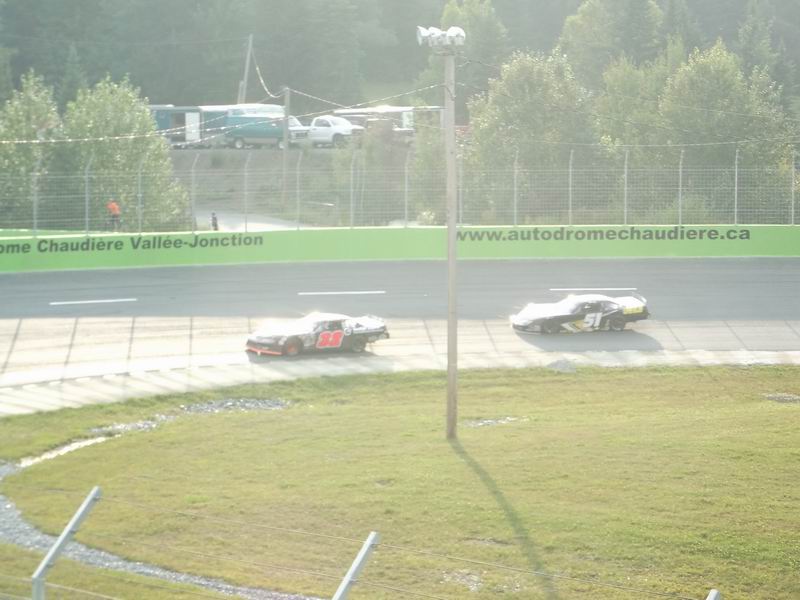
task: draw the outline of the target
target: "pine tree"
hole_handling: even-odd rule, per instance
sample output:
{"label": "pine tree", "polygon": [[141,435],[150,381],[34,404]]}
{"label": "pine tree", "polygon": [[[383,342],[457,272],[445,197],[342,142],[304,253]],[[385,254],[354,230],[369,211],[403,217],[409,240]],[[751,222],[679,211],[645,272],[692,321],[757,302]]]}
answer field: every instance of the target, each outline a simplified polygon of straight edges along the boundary
{"label": "pine tree", "polygon": [[75,100],[79,91],[87,87],[87,79],[84,71],[75,45],[71,43],[67,56],[62,78],[58,85],[56,92],[56,97],[60,111],[63,112],[68,102]]}

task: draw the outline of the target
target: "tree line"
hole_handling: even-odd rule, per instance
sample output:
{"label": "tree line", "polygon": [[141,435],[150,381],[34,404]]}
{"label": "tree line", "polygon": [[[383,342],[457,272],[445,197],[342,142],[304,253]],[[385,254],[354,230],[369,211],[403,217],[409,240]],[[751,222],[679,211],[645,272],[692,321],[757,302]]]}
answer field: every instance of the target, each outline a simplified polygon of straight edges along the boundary
{"label": "tree line", "polygon": [[[285,85],[309,95],[293,97],[294,112],[331,110],[331,103],[351,104],[416,89],[425,90],[401,97],[401,102],[441,103],[442,58],[415,44],[415,25],[460,25],[469,37],[458,63],[457,121],[470,132],[461,154],[472,171],[503,169],[513,164],[528,168],[563,167],[576,148],[599,164],[639,166],[686,163],[697,169],[758,165],[784,176],[793,160],[800,116],[800,5],[794,0],[407,0],[142,0],[130,3],[119,0],[5,0],[0,6],[0,100],[6,101],[0,115],[0,135],[7,140],[16,136],[89,137],[103,127],[116,132],[132,125],[147,130],[146,103],[205,104],[234,102],[243,73],[248,34],[254,39],[247,100],[280,102],[276,95]],[[0,157],[6,173],[32,172],[34,165],[78,169],[97,151],[58,154],[14,145],[4,147]],[[418,132],[416,164],[424,177],[441,166],[438,129],[433,125]],[[394,160],[395,153],[373,149],[367,155],[375,168]],[[159,140],[149,138],[136,152],[166,152]],[[125,96],[120,106],[103,107],[98,100],[120,101],[110,91]],[[114,112],[106,119],[93,119],[91,111]],[[141,162],[137,153],[123,161],[128,165]],[[39,112],[22,110],[26,103],[40,106]],[[137,118],[122,117],[121,110],[131,110]],[[428,206],[434,222],[440,210]],[[491,213],[491,197],[483,200]]]}

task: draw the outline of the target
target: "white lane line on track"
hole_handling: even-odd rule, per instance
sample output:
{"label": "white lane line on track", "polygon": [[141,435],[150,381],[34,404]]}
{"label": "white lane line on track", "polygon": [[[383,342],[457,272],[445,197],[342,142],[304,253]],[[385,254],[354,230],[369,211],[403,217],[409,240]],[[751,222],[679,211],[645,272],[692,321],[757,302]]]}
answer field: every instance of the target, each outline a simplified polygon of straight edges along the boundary
{"label": "white lane line on track", "polygon": [[634,287],[621,287],[617,288],[550,288],[549,291],[634,291],[638,289]]}
{"label": "white lane line on track", "polygon": [[386,294],[386,290],[368,290],[364,291],[329,291],[307,292],[298,292],[297,296],[322,296],[345,295],[381,295]]}
{"label": "white lane line on track", "polygon": [[56,301],[48,303],[52,306],[69,305],[94,304],[112,303],[129,302],[135,302],[139,300],[136,298],[121,298],[117,299],[104,299],[94,300],[72,301]]}

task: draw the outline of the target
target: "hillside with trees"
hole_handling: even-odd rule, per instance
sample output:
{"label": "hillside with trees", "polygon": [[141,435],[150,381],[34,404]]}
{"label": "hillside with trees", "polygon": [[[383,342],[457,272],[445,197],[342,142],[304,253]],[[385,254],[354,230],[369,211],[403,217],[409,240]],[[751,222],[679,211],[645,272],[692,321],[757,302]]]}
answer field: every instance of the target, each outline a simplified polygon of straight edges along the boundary
{"label": "hillside with trees", "polygon": [[[686,164],[697,171],[725,167],[764,169],[751,185],[754,207],[770,201],[758,191],[783,184],[793,160],[800,119],[800,4],[793,0],[369,0],[76,0],[5,0],[0,6],[0,133],[8,141],[36,138],[92,138],[144,131],[146,104],[200,105],[235,102],[243,74],[248,36],[253,35],[252,65],[246,85],[248,102],[279,102],[283,87],[294,89],[292,108],[297,115],[389,98],[395,103],[441,104],[442,59],[416,43],[415,25],[461,25],[469,38],[458,61],[457,122],[470,135],[461,152],[474,191],[470,201],[481,216],[503,213],[494,203],[486,170],[560,168],[576,163],[613,172],[622,168]],[[17,143],[1,148],[0,160],[17,179],[5,186],[26,186],[26,175],[45,166],[79,172],[103,150],[86,142],[77,153]],[[141,164],[142,145],[127,144],[116,162],[94,167],[120,170],[121,165]],[[180,192],[165,186],[167,213],[181,220]],[[418,155],[436,156],[437,135],[418,135]],[[599,184],[615,203],[617,183],[610,179]],[[390,152],[371,152],[374,169]],[[437,161],[417,161],[420,169],[439,169]],[[716,201],[705,196],[698,201],[709,211]],[[441,213],[434,207],[422,208],[432,215]],[[723,185],[716,179],[698,186]]]}

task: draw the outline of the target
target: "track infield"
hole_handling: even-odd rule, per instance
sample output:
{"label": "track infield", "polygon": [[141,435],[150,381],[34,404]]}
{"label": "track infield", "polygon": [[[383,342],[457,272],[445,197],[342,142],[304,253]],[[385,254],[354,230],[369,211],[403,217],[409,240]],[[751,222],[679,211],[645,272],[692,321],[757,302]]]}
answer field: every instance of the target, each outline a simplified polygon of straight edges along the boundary
{"label": "track infield", "polygon": [[[715,586],[732,598],[787,600],[796,593],[800,531],[796,469],[800,455],[800,369],[793,367],[716,367],[621,370],[580,369],[573,374],[536,369],[471,371],[461,374],[459,442],[444,440],[444,374],[430,372],[314,379],[235,388],[3,419],[0,423],[1,458],[13,460],[98,434],[94,429],[122,423],[146,423],[119,437],[33,466],[3,480],[0,491],[12,499],[30,520],[48,532],[59,531],[91,487],[101,485],[105,496],[85,523],[77,539],[126,557],[250,586],[330,597],[370,530],[380,531],[382,544],[369,561],[352,598],[397,598],[395,588],[439,598],[595,598],[603,600],[648,596],[635,589],[701,599]],[[190,405],[237,399],[274,400],[288,405],[274,410],[185,410]]]}

